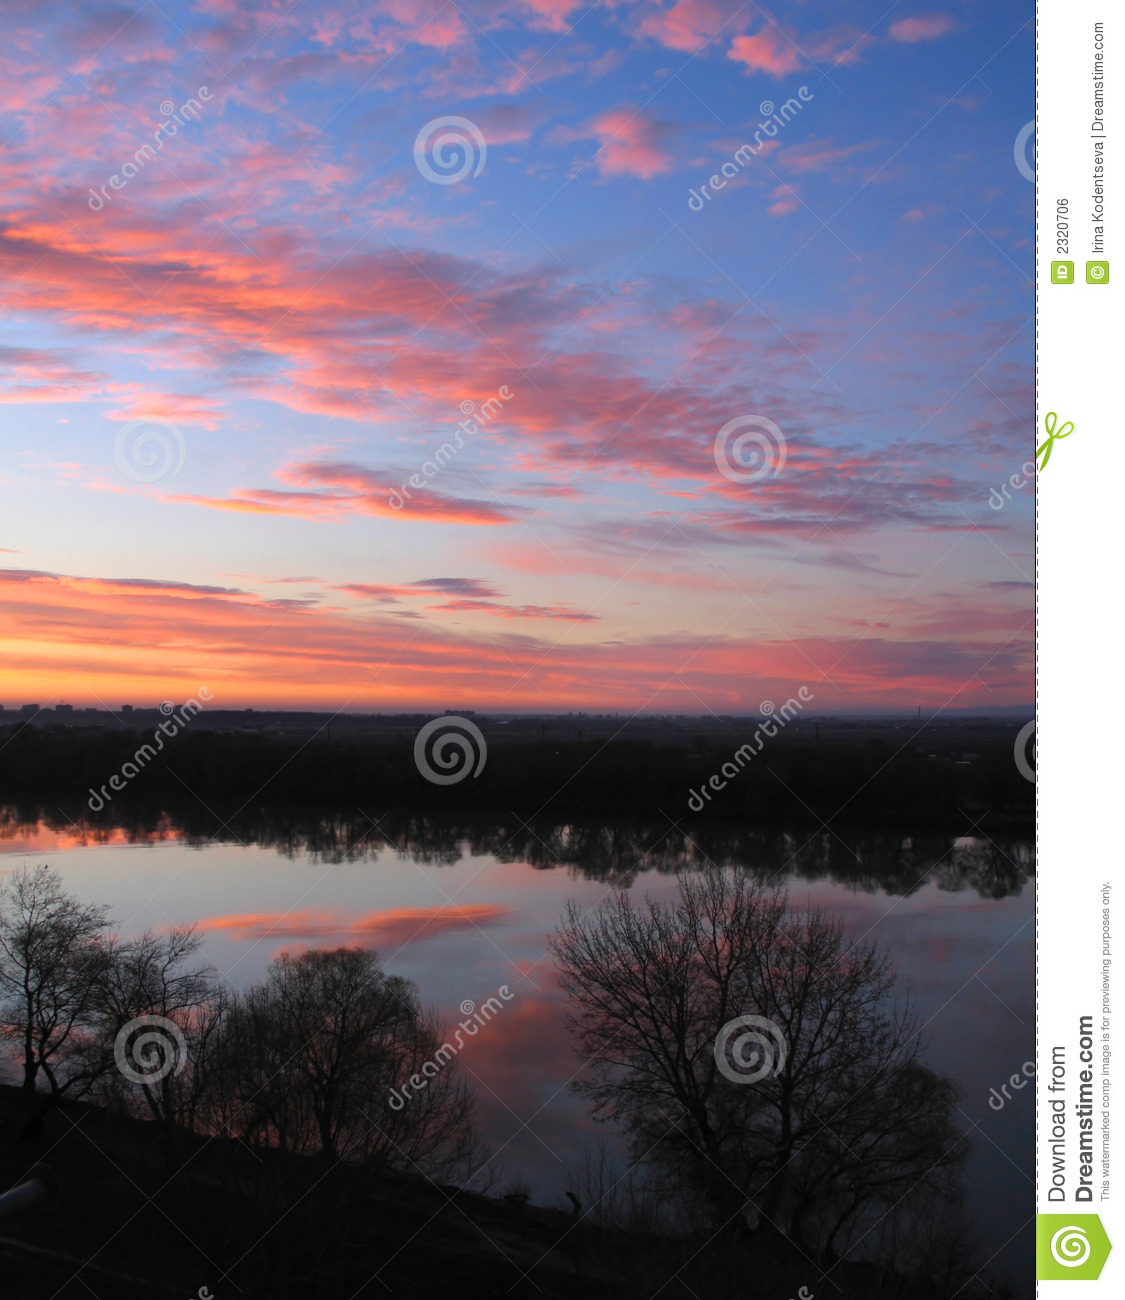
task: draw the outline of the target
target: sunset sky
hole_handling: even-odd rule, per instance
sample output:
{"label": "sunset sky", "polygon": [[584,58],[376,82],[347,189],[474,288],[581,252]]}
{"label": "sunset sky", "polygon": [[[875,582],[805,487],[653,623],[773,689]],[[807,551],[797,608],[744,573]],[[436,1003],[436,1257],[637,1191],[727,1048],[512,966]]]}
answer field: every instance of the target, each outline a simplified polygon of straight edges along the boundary
{"label": "sunset sky", "polygon": [[[1033,662],[1033,486],[994,510],[990,497],[1033,453],[1033,188],[1014,163],[1013,142],[1034,111],[1032,6],[969,0],[932,10],[886,0],[805,0],[769,8],[727,0],[617,0],[587,7],[564,0],[165,1],[143,4],[75,3],[5,3],[0,99],[4,176],[0,234],[0,704],[145,705],[211,690],[216,707],[744,712],[808,685],[817,711],[1014,706],[1031,701]],[[779,431],[785,448],[749,482],[720,472],[716,435],[747,416]],[[424,128],[450,116],[470,123],[465,175],[441,174]],[[496,414],[456,443],[457,427],[492,398]],[[727,164],[725,188],[688,203]],[[758,152],[731,160],[772,119]]]}

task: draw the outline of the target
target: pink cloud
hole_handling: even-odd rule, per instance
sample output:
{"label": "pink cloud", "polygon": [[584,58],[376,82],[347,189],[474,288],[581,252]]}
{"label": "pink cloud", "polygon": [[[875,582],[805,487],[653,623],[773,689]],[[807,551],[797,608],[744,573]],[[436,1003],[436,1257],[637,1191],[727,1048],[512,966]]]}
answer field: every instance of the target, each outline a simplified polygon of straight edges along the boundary
{"label": "pink cloud", "polygon": [[768,209],[769,213],[774,216],[788,215],[797,210],[801,205],[795,190],[786,185],[780,185],[771,192],[771,196],[775,201]]}
{"label": "pink cloud", "polygon": [[102,393],[104,376],[80,369],[65,354],[42,349],[0,346],[0,403],[47,402],[77,402]]}
{"label": "pink cloud", "polygon": [[735,37],[728,52],[728,58],[745,64],[750,72],[763,72],[779,78],[798,69],[803,61],[799,51],[793,43],[783,38],[775,29],[767,28],[755,35],[742,35]]}
{"label": "pink cloud", "polygon": [[345,594],[382,604],[398,604],[409,598],[433,598],[440,595],[444,597],[439,603],[423,606],[428,611],[460,613],[481,613],[509,619],[529,619],[577,622],[596,622],[600,616],[559,604],[548,606],[510,604],[504,600],[504,593],[480,579],[439,579],[424,580],[402,586],[374,584],[345,584],[334,589]]}
{"label": "pink cloud", "polygon": [[951,16],[939,13],[917,14],[891,23],[889,30],[890,37],[897,42],[915,44],[940,38],[955,29],[957,23]]}
{"label": "pink cloud", "polygon": [[570,31],[569,16],[579,5],[578,0],[521,0],[522,5],[534,13],[542,26],[552,31],[565,32]]}
{"label": "pink cloud", "polygon": [[673,159],[664,146],[676,130],[674,124],[654,120],[628,106],[622,106],[602,114],[591,123],[587,134],[597,137],[601,146],[594,160],[603,175],[632,175],[646,180],[673,171]]}
{"label": "pink cloud", "polygon": [[639,30],[642,35],[650,36],[669,48],[689,53],[697,53],[715,36],[733,22],[734,31],[747,20],[738,8],[733,12],[717,0],[677,0],[670,8],[649,14],[642,20]]}
{"label": "pink cloud", "polygon": [[170,421],[177,424],[198,425],[211,431],[218,430],[223,413],[222,409],[212,400],[194,395],[154,392],[136,384],[111,386],[116,395],[126,394],[126,406],[107,410],[103,416],[111,421],[126,422],[141,418]]}
{"label": "pink cloud", "polygon": [[[152,701],[191,698],[206,681],[220,706],[374,709],[445,708],[451,696],[477,709],[623,709],[729,712],[793,694],[800,683],[810,683],[820,709],[889,703],[1013,704],[1026,702],[1032,690],[1034,617],[1031,587],[978,584],[956,598],[893,602],[868,597],[869,622],[892,624],[857,644],[854,627],[832,628],[828,610],[817,635],[796,624],[788,635],[724,636],[703,631],[631,637],[543,639],[524,633],[464,634],[426,620],[411,622],[180,584],[0,571],[0,610],[6,641],[0,691],[51,703],[62,679],[71,702],[92,703],[110,698]],[[842,619],[866,614],[852,588],[839,611]],[[823,535],[823,524],[808,520],[810,536]],[[740,515],[733,507],[724,525],[736,528]]]}
{"label": "pink cloud", "polygon": [[435,938],[452,931],[495,925],[515,913],[513,908],[491,904],[467,904],[437,908],[401,908],[356,915],[338,910],[295,909],[285,913],[250,913],[212,917],[200,922],[201,929],[225,932],[240,940],[291,939],[316,940],[323,944],[356,945],[387,948],[401,948],[411,942]]}
{"label": "pink cloud", "polygon": [[515,520],[515,511],[502,509],[481,501],[453,497],[403,483],[399,477],[340,462],[309,462],[283,467],[276,476],[307,490],[235,489],[229,496],[169,495],[166,500],[239,513],[289,515],[312,519],[331,519],[354,513],[394,519],[475,525],[511,524]]}
{"label": "pink cloud", "polygon": [[790,171],[800,173],[832,171],[837,169],[855,154],[875,149],[876,141],[865,141],[838,148],[833,146],[831,139],[824,141],[810,141],[784,148],[778,159],[780,165]]}
{"label": "pink cloud", "polygon": [[527,141],[543,115],[521,104],[507,103],[489,106],[475,118],[489,146]]}
{"label": "pink cloud", "polygon": [[559,605],[549,607],[533,605],[513,606],[466,598],[458,598],[425,607],[430,610],[446,612],[480,612],[511,619],[526,619],[555,620],[582,623],[599,621],[599,615]]}
{"label": "pink cloud", "polygon": [[813,61],[847,66],[857,63],[866,49],[877,41],[875,37],[850,25],[844,25],[833,29],[813,34],[801,41],[802,47]]}

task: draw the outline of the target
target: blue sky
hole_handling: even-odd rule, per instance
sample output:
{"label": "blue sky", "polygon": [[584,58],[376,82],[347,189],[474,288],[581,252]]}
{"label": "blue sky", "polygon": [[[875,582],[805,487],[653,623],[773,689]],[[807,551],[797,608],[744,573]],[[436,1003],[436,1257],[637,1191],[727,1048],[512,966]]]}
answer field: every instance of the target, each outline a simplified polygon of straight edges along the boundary
{"label": "blue sky", "polygon": [[[1033,112],[1033,11],[1028,4],[899,4],[535,3],[204,4],[9,6],[2,118],[6,174],[0,257],[6,304],[0,344],[4,669],[0,700],[96,704],[183,697],[207,680],[220,703],[378,709],[462,705],[502,710],[595,707],[732,713],[807,683],[824,709],[1009,706],[1030,700],[1032,676],[1031,489],[993,510],[988,496],[1029,459],[1033,442],[1033,188],[1016,166],[1012,145]],[[788,101],[802,105],[698,212],[687,201]],[[450,116],[467,124],[443,174],[429,124]],[[457,441],[457,427],[492,398],[499,412]]]}

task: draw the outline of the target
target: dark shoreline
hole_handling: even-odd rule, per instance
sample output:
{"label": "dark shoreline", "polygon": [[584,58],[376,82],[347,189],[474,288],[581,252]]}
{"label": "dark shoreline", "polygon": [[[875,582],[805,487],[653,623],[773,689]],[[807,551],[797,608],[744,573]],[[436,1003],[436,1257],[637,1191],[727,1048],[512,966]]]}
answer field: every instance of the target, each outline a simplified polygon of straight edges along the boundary
{"label": "dark shoreline", "polygon": [[[475,718],[488,743],[487,761],[477,775],[449,785],[434,785],[420,774],[414,760],[415,722],[361,741],[320,733],[303,739],[274,732],[203,727],[217,719],[200,714],[114,792],[109,783],[153,736],[153,731],[27,724],[0,729],[0,801],[36,800],[97,827],[131,815],[125,810],[156,802],[205,808],[259,805],[362,808],[378,819],[389,810],[415,809],[465,817],[645,817],[677,825],[689,834],[703,826],[807,826],[924,833],[1032,835],[1034,827],[1034,786],[1016,768],[1012,748],[1019,724],[968,722],[926,728],[889,723],[844,725],[799,719],[757,748],[751,741],[762,719],[718,720],[723,726],[643,737],[562,736],[531,740],[490,719]],[[734,764],[737,749],[749,744],[743,763]]]}
{"label": "dark shoreline", "polygon": [[[47,1165],[58,1187],[50,1201],[0,1225],[0,1265],[13,1291],[66,1297],[123,1295],[142,1288],[155,1296],[240,1295],[250,1300],[384,1294],[423,1298],[459,1295],[471,1300],[508,1295],[514,1300],[564,1300],[577,1295],[645,1300],[658,1292],[673,1300],[691,1300],[701,1294],[739,1294],[739,1280],[752,1270],[761,1296],[792,1296],[829,1266],[839,1300],[896,1300],[908,1285],[917,1300],[945,1300],[945,1292],[867,1262],[846,1260],[815,1268],[806,1254],[773,1233],[759,1232],[734,1241],[698,1234],[678,1237],[607,1227],[560,1209],[526,1204],[526,1198],[486,1196],[410,1174],[372,1178],[354,1162],[260,1160],[236,1141],[200,1137],[170,1166],[158,1125],[81,1101],[63,1103],[45,1115],[44,1132],[32,1139],[18,1135],[41,1098],[29,1102],[15,1087],[0,1086],[0,1192],[20,1183],[39,1160]],[[970,1284],[961,1294],[969,1300],[986,1295],[1012,1300],[1012,1292]]]}

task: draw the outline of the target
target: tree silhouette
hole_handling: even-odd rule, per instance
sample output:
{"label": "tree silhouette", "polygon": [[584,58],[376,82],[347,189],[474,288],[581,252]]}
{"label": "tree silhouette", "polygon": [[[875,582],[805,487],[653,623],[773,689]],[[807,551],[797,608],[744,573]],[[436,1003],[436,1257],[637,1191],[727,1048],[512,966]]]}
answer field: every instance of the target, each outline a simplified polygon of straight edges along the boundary
{"label": "tree silhouette", "polygon": [[[193,962],[203,941],[193,926],[181,926],[160,935],[147,931],[132,940],[111,939],[99,979],[96,1001],[97,1018],[88,1053],[106,1058],[98,1074],[100,1091],[139,1102],[140,1108],[162,1126],[168,1155],[175,1155],[181,1134],[190,1136],[206,1123],[205,1113],[216,1064],[223,1020],[229,999],[213,966]],[[136,1033],[147,1033],[154,1041],[147,1060],[136,1061]],[[139,1078],[124,1075],[116,1068],[116,1050]]]}
{"label": "tree silhouette", "polygon": [[86,1047],[85,1030],[95,1009],[100,977],[105,967],[108,907],[84,904],[65,890],[59,876],[48,866],[23,867],[0,883],[0,1035],[19,1042],[23,1059],[23,1091],[33,1095],[40,1073],[46,1079],[53,1099],[68,1091],[84,1091],[94,1081],[89,1069],[79,1063]]}
{"label": "tree silhouette", "polygon": [[786,895],[752,882],[742,873],[714,868],[680,878],[677,901],[636,906],[621,892],[589,916],[572,903],[552,945],[572,1006],[569,1022],[589,1073],[574,1086],[590,1100],[595,1118],[623,1123],[634,1159],[645,1163],[666,1196],[703,1225],[742,1231],[747,1225],[775,1230],[823,1259],[845,1254],[907,1195],[956,1201],[965,1146],[952,1122],[956,1088],[924,1065],[918,1027],[909,1006],[895,1008],[891,964],[870,942],[850,940],[839,921],[815,910],[799,915],[788,911]]}
{"label": "tree silhouette", "polygon": [[471,1096],[450,1066],[441,1070],[397,1112],[388,1104],[391,1091],[419,1070],[441,1047],[441,1038],[410,981],[385,974],[375,954],[357,947],[282,955],[273,962],[266,978],[233,1003],[224,1023],[224,1072],[219,1087],[226,1125],[250,1142],[271,1146],[286,1154],[362,1161],[369,1170],[410,1167],[448,1173],[472,1153]]}

